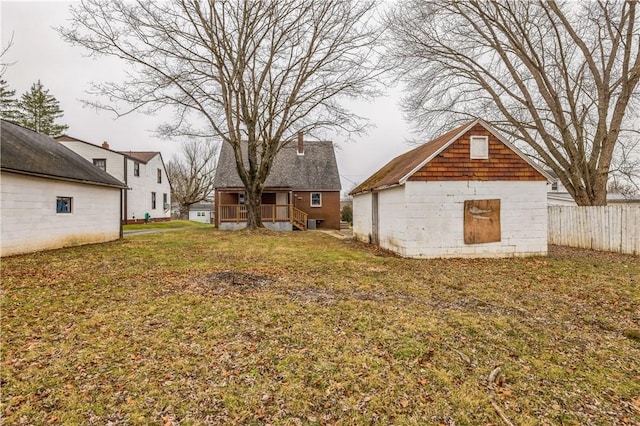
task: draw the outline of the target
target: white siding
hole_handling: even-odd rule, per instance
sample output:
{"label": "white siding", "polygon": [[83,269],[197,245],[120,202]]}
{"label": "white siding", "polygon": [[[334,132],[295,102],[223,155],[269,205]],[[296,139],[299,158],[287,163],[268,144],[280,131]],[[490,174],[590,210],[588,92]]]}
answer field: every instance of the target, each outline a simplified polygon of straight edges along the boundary
{"label": "white siding", "polygon": [[125,182],[124,171],[124,155],[119,153],[101,148],[84,142],[70,141],[60,141],[60,143],[72,150],[90,162],[93,162],[93,159],[101,158],[106,159],[106,172],[122,182]]}
{"label": "white siding", "polygon": [[[118,239],[120,234],[120,189],[27,176],[3,172],[1,190],[1,256],[69,246],[110,241]],[[71,214],[56,214],[56,200],[58,196],[73,197]]]}
{"label": "white siding", "polygon": [[211,223],[211,211],[197,210],[190,210],[189,213],[189,220],[191,221],[195,221],[205,223]]}
{"label": "white siding", "polygon": [[355,239],[368,243],[371,242],[372,226],[371,206],[372,200],[371,192],[353,196],[353,234]]}
{"label": "white siding", "polygon": [[[129,188],[127,195],[127,219],[144,219],[145,213],[149,213],[151,219],[160,218],[170,218],[171,214],[170,208],[164,209],[163,202],[163,194],[167,194],[167,201],[170,207],[171,201],[171,193],[169,181],[160,155],[158,154],[146,163],[140,162],[140,171],[139,176],[134,176],[134,160],[129,158],[127,161],[127,184]],[[157,169],[161,169],[162,173],[162,182],[157,184]],[[156,208],[152,209],[152,192],[156,192]]]}

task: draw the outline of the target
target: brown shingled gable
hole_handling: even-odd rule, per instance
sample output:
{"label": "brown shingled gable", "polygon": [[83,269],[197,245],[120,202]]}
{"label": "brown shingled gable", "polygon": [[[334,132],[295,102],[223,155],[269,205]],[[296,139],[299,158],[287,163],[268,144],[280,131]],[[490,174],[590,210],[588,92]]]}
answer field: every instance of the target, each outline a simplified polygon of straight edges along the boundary
{"label": "brown shingled gable", "polygon": [[350,194],[354,194],[393,185],[399,184],[401,179],[417,167],[424,161],[444,146],[455,136],[472,123],[468,122],[447,132],[439,137],[399,156],[393,159],[370,177],[354,189]]}
{"label": "brown shingled gable", "polygon": [[[503,140],[482,120],[476,119],[455,128],[437,138],[395,158],[354,189],[350,194],[355,194],[404,183],[403,180],[420,181],[479,180],[546,180],[551,178],[537,168],[512,146]],[[471,160],[469,156],[469,139],[470,135],[480,135],[489,136],[489,160]],[[436,157],[431,159],[436,153],[440,154]],[[426,160],[430,160],[421,166]]]}

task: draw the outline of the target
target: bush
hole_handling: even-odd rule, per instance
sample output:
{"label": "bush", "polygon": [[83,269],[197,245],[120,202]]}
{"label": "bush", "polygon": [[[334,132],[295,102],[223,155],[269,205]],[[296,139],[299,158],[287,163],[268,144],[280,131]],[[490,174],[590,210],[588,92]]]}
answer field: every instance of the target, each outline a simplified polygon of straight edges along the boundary
{"label": "bush", "polygon": [[352,206],[350,205],[346,205],[342,208],[341,213],[341,220],[349,223],[352,224],[353,220],[353,215]]}

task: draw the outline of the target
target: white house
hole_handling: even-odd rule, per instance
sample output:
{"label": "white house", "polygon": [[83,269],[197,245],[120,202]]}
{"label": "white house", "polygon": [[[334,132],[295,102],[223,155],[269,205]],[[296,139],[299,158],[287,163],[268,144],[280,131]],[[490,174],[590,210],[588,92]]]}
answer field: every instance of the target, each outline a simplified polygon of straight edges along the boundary
{"label": "white house", "polygon": [[133,223],[147,220],[154,221],[160,221],[171,220],[171,189],[161,152],[143,152],[131,151],[121,152],[110,150],[107,141],[100,146],[66,135],[55,138],[62,144],[126,184],[128,188],[123,197],[123,217],[126,223]]}
{"label": "white house", "polygon": [[126,186],[114,177],[95,167],[81,157],[49,137],[2,120],[0,137],[1,189],[1,207],[0,254],[4,256],[69,246],[110,241],[120,238],[122,230],[120,218],[121,204],[121,194]]}
{"label": "white house", "polygon": [[408,257],[423,258],[446,257],[496,257],[542,255],[547,254],[547,185],[553,181],[552,177],[502,137],[487,122],[477,119],[456,128],[433,140],[395,158],[352,191],[353,199],[353,227],[354,237]]}
{"label": "white house", "polygon": [[213,201],[204,202],[192,204],[189,208],[189,221],[195,221],[205,223],[213,223],[214,215],[213,217],[214,209],[214,205]]}

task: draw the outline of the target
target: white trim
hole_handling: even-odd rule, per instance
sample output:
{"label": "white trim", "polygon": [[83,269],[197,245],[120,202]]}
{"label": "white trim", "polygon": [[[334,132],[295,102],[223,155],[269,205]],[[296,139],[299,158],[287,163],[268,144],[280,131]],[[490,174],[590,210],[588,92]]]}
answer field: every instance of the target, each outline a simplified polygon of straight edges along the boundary
{"label": "white trim", "polygon": [[399,180],[398,184],[403,186],[410,177],[451,145],[455,141],[474,126],[477,124],[481,125],[501,142],[509,148],[523,160],[546,178],[549,183],[551,183],[556,180],[541,167],[534,162],[520,150],[501,136],[493,127],[479,117],[455,135],[445,144],[438,150],[424,160],[412,170]]}
{"label": "white trim", "polygon": [[[310,207],[315,207],[313,208],[322,207],[322,192],[311,192],[310,195]],[[319,204],[315,205],[313,202],[313,198],[314,194],[318,194],[319,198]]]}
{"label": "white trim", "polygon": [[487,123],[480,119],[481,124],[497,138],[504,144],[508,147],[522,159],[539,172],[545,177],[549,183],[553,183],[556,179],[548,173],[540,166],[534,162],[519,149],[505,139],[491,126]]}
{"label": "white trim", "polygon": [[398,185],[404,185],[409,178],[418,171],[425,165],[447,148],[456,140],[478,123],[482,120],[476,119],[467,126],[459,132],[453,136],[450,140],[439,149],[431,155],[424,160],[418,165],[403,177],[399,180]]}
{"label": "white trim", "polygon": [[470,159],[489,159],[489,140],[488,136],[476,135],[470,135]]}

